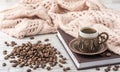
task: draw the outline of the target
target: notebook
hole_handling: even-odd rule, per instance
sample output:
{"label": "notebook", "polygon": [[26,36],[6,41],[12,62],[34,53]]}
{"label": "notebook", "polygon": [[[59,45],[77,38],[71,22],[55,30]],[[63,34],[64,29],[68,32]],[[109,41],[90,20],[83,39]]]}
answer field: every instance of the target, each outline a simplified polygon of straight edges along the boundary
{"label": "notebook", "polygon": [[116,64],[120,63],[120,55],[115,54],[109,51],[105,51],[103,54],[107,53],[105,52],[110,52],[112,55],[109,57],[106,56],[101,54],[97,55],[89,56],[77,54],[71,51],[69,47],[69,45],[70,41],[74,39],[75,38],[71,36],[64,32],[63,30],[59,29],[58,28],[57,36],[63,45],[66,51],[69,55],[75,65],[78,70],[81,69],[91,68],[96,67],[108,65],[112,64]]}

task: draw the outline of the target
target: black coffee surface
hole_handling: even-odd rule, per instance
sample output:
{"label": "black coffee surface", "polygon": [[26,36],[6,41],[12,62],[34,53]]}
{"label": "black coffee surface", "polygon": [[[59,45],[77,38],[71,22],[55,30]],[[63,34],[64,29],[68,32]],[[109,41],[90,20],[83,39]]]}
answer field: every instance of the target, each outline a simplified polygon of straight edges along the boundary
{"label": "black coffee surface", "polygon": [[91,28],[85,28],[81,30],[83,33],[89,33],[87,34],[96,33],[96,30]]}

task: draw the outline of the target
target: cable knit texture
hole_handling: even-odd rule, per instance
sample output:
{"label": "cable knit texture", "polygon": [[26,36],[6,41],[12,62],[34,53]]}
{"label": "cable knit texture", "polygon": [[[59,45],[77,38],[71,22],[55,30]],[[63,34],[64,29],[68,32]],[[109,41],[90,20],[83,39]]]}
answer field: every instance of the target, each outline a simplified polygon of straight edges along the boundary
{"label": "cable knit texture", "polygon": [[98,29],[100,34],[102,32],[107,32],[109,35],[109,40],[107,41],[108,47],[109,45],[109,50],[113,51],[115,53],[120,55],[120,11],[110,9],[106,7],[99,2],[99,0],[19,0],[21,1],[14,6],[8,9],[1,11],[0,12],[0,30],[6,33],[11,36],[18,38],[22,38],[26,36],[41,34],[49,33],[53,33],[57,32],[57,28],[60,28],[68,34],[74,37],[77,37],[78,35],[78,31],[79,31],[81,27],[90,26],[92,26]]}

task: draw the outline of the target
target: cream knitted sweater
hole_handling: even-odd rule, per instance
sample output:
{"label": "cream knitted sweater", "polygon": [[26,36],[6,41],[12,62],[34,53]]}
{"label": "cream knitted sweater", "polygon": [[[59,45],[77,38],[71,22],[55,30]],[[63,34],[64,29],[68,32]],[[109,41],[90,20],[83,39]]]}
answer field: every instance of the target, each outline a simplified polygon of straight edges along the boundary
{"label": "cream knitted sweater", "polygon": [[88,26],[92,26],[97,28],[101,32],[107,32],[109,35],[108,45],[110,50],[118,54],[120,54],[120,24],[120,12],[115,10],[109,9],[104,6],[97,0],[21,0],[20,2],[13,7],[0,12],[0,29],[9,35],[10,35],[17,38],[22,38],[26,36],[34,35],[39,34],[52,33],[56,32],[58,27],[59,27],[67,33],[75,37],[79,36],[78,35],[78,32],[81,27]]}

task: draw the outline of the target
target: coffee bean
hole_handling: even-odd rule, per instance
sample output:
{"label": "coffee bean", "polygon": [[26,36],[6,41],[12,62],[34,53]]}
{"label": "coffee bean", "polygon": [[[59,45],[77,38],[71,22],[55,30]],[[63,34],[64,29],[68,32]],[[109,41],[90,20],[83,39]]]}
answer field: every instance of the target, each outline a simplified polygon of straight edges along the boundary
{"label": "coffee bean", "polygon": [[46,42],[50,40],[48,39],[43,40],[46,41]]}
{"label": "coffee bean", "polygon": [[109,72],[109,70],[108,69],[104,69],[105,72]]}
{"label": "coffee bean", "polygon": [[63,67],[60,63],[59,66],[60,67],[62,68]]}
{"label": "coffee bean", "polygon": [[63,58],[63,55],[58,56],[61,58]]}
{"label": "coffee bean", "polygon": [[34,66],[37,68],[39,68],[39,65]]}
{"label": "coffee bean", "polygon": [[12,47],[18,44],[14,41],[11,41],[11,45]]}
{"label": "coffee bean", "polygon": [[10,46],[10,44],[6,44],[6,46]]}
{"label": "coffee bean", "polygon": [[30,68],[33,68],[32,64],[31,66],[30,64]]}
{"label": "coffee bean", "polygon": [[19,67],[22,67],[20,68],[24,67],[25,64],[23,62],[22,65],[21,63]]}
{"label": "coffee bean", "polygon": [[18,64],[16,63],[11,66],[13,67],[17,67]]}
{"label": "coffee bean", "polygon": [[108,67],[110,70],[111,66],[112,65],[108,65],[107,69]]}
{"label": "coffee bean", "polygon": [[58,61],[63,64],[67,63],[66,62],[65,60],[61,59]]}
{"label": "coffee bean", "polygon": [[10,60],[10,63],[17,63],[17,60]]}
{"label": "coffee bean", "polygon": [[66,60],[68,59],[64,57],[64,58],[61,59]]}
{"label": "coffee bean", "polygon": [[96,70],[99,71],[101,69],[98,67],[96,67]]}
{"label": "coffee bean", "polygon": [[107,52],[109,53],[106,53],[106,56],[109,57],[111,56],[111,53]]}
{"label": "coffee bean", "polygon": [[51,71],[51,67],[47,67],[48,72],[50,69]]}
{"label": "coffee bean", "polygon": [[119,65],[116,65],[113,67],[118,68],[119,68]]}
{"label": "coffee bean", "polygon": [[118,68],[114,67],[113,70],[114,71],[118,71]]}
{"label": "coffee bean", "polygon": [[57,53],[59,56],[61,54],[58,50]]}
{"label": "coffee bean", "polygon": [[16,58],[14,56],[10,56],[11,60],[12,59]]}
{"label": "coffee bean", "polygon": [[53,66],[52,62],[51,61],[49,64],[52,68]]}
{"label": "coffee bean", "polygon": [[36,43],[41,43],[43,41],[39,41]]}
{"label": "coffee bean", "polygon": [[2,66],[4,67],[8,64],[5,63],[3,63]]}
{"label": "coffee bean", "polygon": [[27,72],[31,72],[32,70],[31,69],[27,69]]}
{"label": "coffee bean", "polygon": [[11,41],[11,44],[16,44],[16,42],[15,41]]}
{"label": "coffee bean", "polygon": [[30,38],[31,40],[35,38],[33,37],[32,35]]}
{"label": "coffee bean", "polygon": [[8,44],[8,42],[6,41],[3,43]]}
{"label": "coffee bean", "polygon": [[7,50],[4,50],[3,53],[3,55],[6,55],[7,54]]}
{"label": "coffee bean", "polygon": [[70,67],[66,67],[66,70],[70,70],[71,68]]}
{"label": "coffee bean", "polygon": [[110,71],[112,69],[110,68],[106,68],[107,71]]}
{"label": "coffee bean", "polygon": [[43,64],[42,63],[41,68],[45,68],[46,66],[47,65]]}
{"label": "coffee bean", "polygon": [[36,70],[38,68],[34,67],[33,66],[33,70]]}
{"label": "coffee bean", "polygon": [[4,58],[5,60],[9,60],[7,59],[10,57],[6,56]]}
{"label": "coffee bean", "polygon": [[66,68],[63,68],[63,71],[66,72],[67,71]]}

